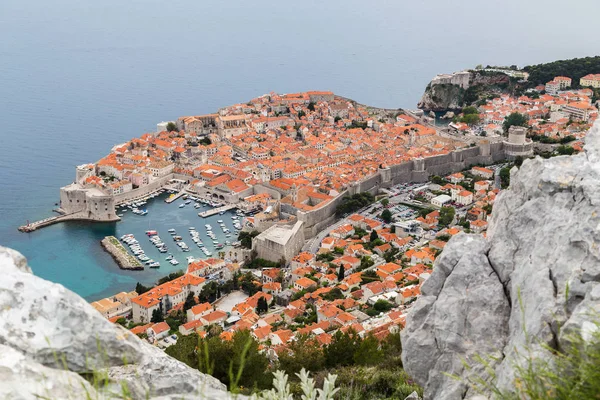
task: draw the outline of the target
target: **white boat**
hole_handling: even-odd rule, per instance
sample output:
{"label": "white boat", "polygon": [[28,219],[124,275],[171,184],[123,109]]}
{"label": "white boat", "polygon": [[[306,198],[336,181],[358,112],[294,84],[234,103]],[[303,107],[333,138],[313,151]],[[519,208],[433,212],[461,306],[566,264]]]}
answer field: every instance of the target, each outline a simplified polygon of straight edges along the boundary
{"label": "white boat", "polygon": [[195,261],[194,257],[190,256],[189,255],[186,259],[188,263],[189,264],[194,262]]}
{"label": "white boat", "polygon": [[180,263],[175,259],[174,258],[168,261],[173,265],[177,265]]}
{"label": "white boat", "polygon": [[186,200],[184,204],[190,204],[191,202],[191,200],[189,199],[187,200]]}
{"label": "white boat", "polygon": [[160,263],[155,261],[155,262],[148,264],[149,268],[158,268],[160,267]]}
{"label": "white boat", "polygon": [[183,203],[179,205],[179,208],[181,208],[185,207],[185,203]]}

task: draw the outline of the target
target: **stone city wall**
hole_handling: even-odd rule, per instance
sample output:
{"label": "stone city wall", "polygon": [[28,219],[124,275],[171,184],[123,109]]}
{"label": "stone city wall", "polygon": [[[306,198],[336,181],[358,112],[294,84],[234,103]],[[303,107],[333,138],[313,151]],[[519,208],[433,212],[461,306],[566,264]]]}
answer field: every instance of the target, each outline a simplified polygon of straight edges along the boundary
{"label": "stone city wall", "polygon": [[156,180],[145,186],[134,189],[128,192],[117,195],[114,196],[115,204],[118,204],[143,197],[144,197],[160,189],[167,184],[169,180],[173,179],[173,174],[169,174]]}
{"label": "stone city wall", "polygon": [[253,186],[254,190],[254,194],[260,194],[265,193],[269,194],[272,198],[276,200],[280,200],[282,196],[281,197],[281,193],[274,189],[270,187],[268,187],[262,184],[258,184]]}
{"label": "stone city wall", "polygon": [[415,182],[427,182],[432,175],[445,176],[449,174],[463,170],[474,165],[495,163],[505,159],[503,143],[484,144],[480,146],[460,150],[443,155],[424,158],[406,162],[381,170],[376,174],[349,187],[347,191],[341,194],[325,206],[313,211],[297,211],[298,219],[305,222],[304,232],[307,238],[315,236],[321,230],[335,221],[335,209],[344,196],[368,191],[375,195],[382,188],[404,183]]}

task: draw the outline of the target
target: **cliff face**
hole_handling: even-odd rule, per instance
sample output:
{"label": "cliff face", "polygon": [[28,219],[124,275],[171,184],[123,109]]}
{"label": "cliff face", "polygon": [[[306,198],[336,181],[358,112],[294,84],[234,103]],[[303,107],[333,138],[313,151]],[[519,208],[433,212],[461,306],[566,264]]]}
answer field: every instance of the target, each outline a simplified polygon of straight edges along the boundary
{"label": "cliff face", "polygon": [[461,108],[464,102],[464,89],[463,89],[457,85],[449,84],[439,84],[431,85],[430,83],[427,87],[418,104],[418,108],[428,111],[436,111],[457,110]]}
{"label": "cliff face", "polygon": [[[211,377],[207,376],[168,356],[162,351],[144,342],[120,326],[107,321],[83,299],[63,287],[34,276],[22,254],[0,246],[0,268],[2,275],[0,282],[0,399],[85,399],[121,398],[113,394],[123,394],[122,386],[126,384],[131,399],[196,399],[205,398],[226,399],[230,398],[223,384]],[[106,385],[92,385],[90,376],[99,373],[107,378]]]}
{"label": "cliff face", "polygon": [[469,88],[465,90],[458,85],[449,83],[439,84],[429,84],[418,104],[418,108],[428,111],[438,111],[457,110],[475,101],[484,94],[505,92],[508,88],[510,79],[507,75],[500,73],[469,72]]}
{"label": "cliff face", "polygon": [[[551,355],[545,346],[561,350],[568,342],[567,336],[574,331],[588,332],[595,327],[590,321],[591,315],[600,315],[600,122],[597,122],[588,134],[584,153],[545,160],[538,158],[525,161],[519,170],[511,170],[511,186],[498,197],[495,203],[487,239],[477,235],[460,234],[450,240],[440,258],[436,261],[432,275],[423,285],[422,293],[408,317],[406,328],[402,333],[404,367],[425,390],[425,399],[468,399],[476,393],[465,383],[470,375],[480,376],[502,389],[514,389],[515,365],[524,362],[523,353],[534,359],[550,359]],[[487,374],[477,356],[484,357],[495,372],[495,379]],[[472,371],[465,368],[464,362],[472,366]],[[458,376],[457,381],[445,373]]]}

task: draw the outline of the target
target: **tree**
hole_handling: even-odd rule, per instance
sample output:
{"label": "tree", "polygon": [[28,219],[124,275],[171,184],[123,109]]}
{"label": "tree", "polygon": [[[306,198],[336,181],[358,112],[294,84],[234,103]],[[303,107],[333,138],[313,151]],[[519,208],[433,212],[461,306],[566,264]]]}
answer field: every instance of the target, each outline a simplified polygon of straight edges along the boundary
{"label": "tree", "polygon": [[301,118],[305,116],[306,114],[305,112],[301,110],[302,111],[299,111],[297,115],[298,115],[298,118]]}
{"label": "tree", "polygon": [[478,111],[476,107],[472,106],[467,106],[469,107],[465,107],[462,111],[463,115],[467,115],[478,114]]}
{"label": "tree", "polygon": [[186,312],[196,304],[196,302],[194,298],[194,293],[191,291],[190,291],[187,296],[183,306],[183,311]]}
{"label": "tree", "polygon": [[241,246],[245,248],[250,249],[252,246],[252,239],[260,234],[255,230],[251,232],[241,231],[238,236],[238,241],[240,241]]}
{"label": "tree", "polygon": [[573,147],[564,145],[560,145],[562,146],[558,146],[556,150],[559,155],[572,155],[574,152],[575,151]]}
{"label": "tree", "polygon": [[385,312],[390,310],[393,306],[393,304],[385,300],[381,299],[380,299],[375,302],[373,308],[379,312]]}
{"label": "tree", "polygon": [[315,111],[315,104],[314,102],[310,102],[307,107],[307,109],[311,111]]}
{"label": "tree", "polygon": [[152,312],[151,322],[154,323],[159,323],[164,321],[164,318],[163,313],[161,307],[159,307]]}
{"label": "tree", "polygon": [[361,340],[360,336],[357,335],[355,331],[351,330],[345,333],[338,330],[333,336],[331,343],[325,347],[324,353],[325,355],[325,363],[327,367],[345,366],[354,365],[354,355],[360,344]]}
{"label": "tree", "polygon": [[509,128],[512,126],[520,126],[527,127],[528,125],[528,120],[526,115],[521,114],[518,112],[513,112],[504,119],[503,126],[504,132],[508,132]]}
{"label": "tree", "polygon": [[480,119],[479,115],[477,114],[467,114],[460,118],[460,122],[466,123],[467,124],[471,126],[476,124],[479,123]]}
{"label": "tree", "polygon": [[330,292],[320,294],[320,296],[324,299],[329,301],[333,301],[337,299],[344,299],[345,297],[343,293],[340,288],[336,287],[329,291]]}
{"label": "tree", "polygon": [[257,314],[261,314],[267,311],[268,309],[268,304],[266,300],[262,295],[259,299],[258,299],[256,308]]}
{"label": "tree", "polygon": [[152,289],[152,286],[148,287],[145,286],[138,282],[137,281],[135,292],[139,295],[144,293]]}
{"label": "tree", "polygon": [[431,178],[431,180],[432,182],[438,185],[444,185],[445,183],[445,181],[439,176],[436,175]]}
{"label": "tree", "polygon": [[309,371],[314,372],[324,369],[325,359],[324,353],[319,343],[315,338],[305,334],[299,334],[294,341],[288,344],[286,350],[278,354],[279,364],[279,368],[284,371],[290,376],[294,376],[303,368]]}
{"label": "tree", "polygon": [[385,198],[381,200],[381,204],[385,207],[387,207],[389,204],[389,199],[387,198]]}
{"label": "tree", "polygon": [[455,209],[452,207],[442,207],[440,210],[439,220],[439,224],[442,226],[447,226],[451,224],[454,218],[455,214]]}
{"label": "tree", "polygon": [[345,276],[345,269],[343,265],[340,265],[339,267],[338,274],[337,279],[338,277],[338,281],[342,282]]}
{"label": "tree", "polygon": [[510,171],[512,167],[512,166],[509,165],[501,169],[499,174],[501,182],[501,188],[504,189],[508,187],[510,183]]}
{"label": "tree", "polygon": [[231,341],[223,341],[216,332],[214,336],[210,335],[202,340],[196,333],[179,338],[176,344],[169,347],[166,351],[169,355],[204,373],[208,373],[228,386],[229,390],[238,391],[241,387],[261,389],[266,389],[271,386],[272,376],[269,366],[269,361],[264,353],[258,351],[258,342],[253,339],[248,330],[235,332]]}
{"label": "tree", "polygon": [[378,235],[376,231],[374,230],[372,230],[370,234],[370,241],[373,242],[378,239]]}
{"label": "tree", "polygon": [[385,209],[382,213],[381,216],[382,220],[387,223],[390,223],[392,220],[392,214],[389,209]]}
{"label": "tree", "polygon": [[377,365],[383,360],[384,356],[383,352],[380,348],[378,340],[371,334],[369,334],[361,341],[356,350],[354,354],[354,362],[359,365]]}
{"label": "tree", "polygon": [[169,121],[166,127],[167,131],[170,132],[174,131],[178,132],[178,130],[177,125],[173,122],[171,121],[170,123]]}
{"label": "tree", "polygon": [[125,327],[127,323],[127,320],[123,317],[121,317],[117,319],[116,322],[118,324]]}

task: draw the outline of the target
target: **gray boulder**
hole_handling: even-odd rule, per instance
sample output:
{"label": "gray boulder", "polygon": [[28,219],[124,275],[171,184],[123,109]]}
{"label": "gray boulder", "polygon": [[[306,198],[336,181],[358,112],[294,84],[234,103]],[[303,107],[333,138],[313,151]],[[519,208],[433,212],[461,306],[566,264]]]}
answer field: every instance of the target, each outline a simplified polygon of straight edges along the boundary
{"label": "gray boulder", "polygon": [[[525,361],[523,355],[540,360],[550,360],[552,356],[547,348],[561,349],[569,344],[569,333],[581,332],[585,339],[596,326],[590,319],[600,311],[600,120],[587,134],[585,152],[577,155],[525,160],[520,169],[512,168],[510,188],[502,192],[496,200],[486,239],[460,235],[450,240],[439,260],[435,262],[433,274],[423,286],[423,295],[415,304],[407,319],[407,326],[402,335],[404,352],[403,361],[406,369],[424,389],[426,399],[463,399],[475,395],[469,381],[475,376],[483,378],[490,387],[513,391],[516,366]],[[495,379],[482,371],[483,362],[472,357],[476,355],[483,358],[494,371]],[[473,281],[486,290],[471,290]],[[454,374],[459,379],[449,380],[446,373]]]}
{"label": "gray boulder", "polygon": [[[0,270],[2,274],[0,281],[0,398],[36,399],[50,392],[50,398],[73,399],[86,398],[84,392],[93,393],[93,399],[114,398],[114,393],[121,393],[124,384],[133,399],[159,398],[195,398],[227,399],[231,398],[224,385],[215,378],[203,374],[172,358],[159,349],[144,342],[119,325],[111,324],[84,300],[61,285],[52,283],[32,275],[24,257],[15,251],[0,246]],[[108,377],[108,384],[102,387],[99,393],[83,378],[99,373]]]}
{"label": "gray boulder", "polygon": [[[470,374],[485,375],[484,366],[476,362],[478,354],[493,354],[499,357],[499,350],[505,345],[510,307],[503,288],[487,258],[487,244],[483,236],[460,234],[451,239],[434,268],[432,275],[421,287],[422,295],[409,315],[406,327],[402,332],[403,350],[403,362],[407,371],[417,382],[424,387],[424,399],[461,398],[469,392],[466,380],[458,380],[453,377],[466,377]],[[474,368],[470,371],[465,369],[467,363]]]}

